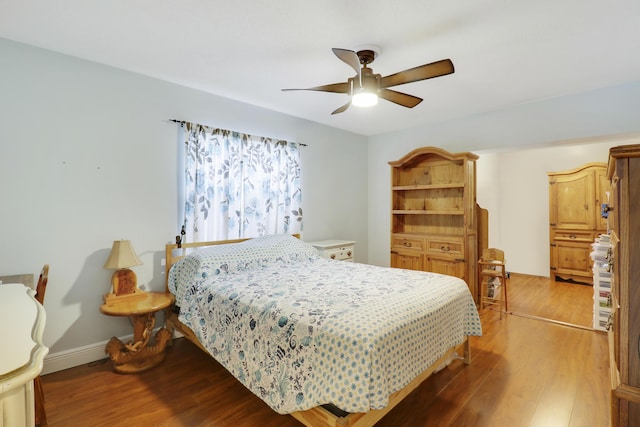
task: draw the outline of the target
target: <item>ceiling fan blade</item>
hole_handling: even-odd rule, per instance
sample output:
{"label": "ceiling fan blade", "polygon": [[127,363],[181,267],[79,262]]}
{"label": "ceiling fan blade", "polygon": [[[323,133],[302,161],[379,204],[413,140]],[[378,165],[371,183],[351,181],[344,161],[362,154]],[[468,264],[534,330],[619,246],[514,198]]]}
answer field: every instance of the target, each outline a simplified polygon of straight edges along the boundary
{"label": "ceiling fan blade", "polygon": [[443,60],[420,66],[393,74],[382,78],[381,81],[380,87],[383,88],[409,83],[450,74],[454,72],[454,66],[450,59]]}
{"label": "ceiling fan blade", "polygon": [[305,90],[318,91],[338,93],[349,93],[349,85],[347,81],[343,83],[338,83],[308,88],[300,88],[286,89],[282,89],[282,91],[288,91]]}
{"label": "ceiling fan blade", "polygon": [[361,84],[361,73],[360,62],[359,58],[355,52],[350,50],[337,48],[332,48],[333,53],[341,60],[354,69],[358,77],[358,80]]}
{"label": "ceiling fan blade", "polygon": [[412,108],[419,104],[422,100],[421,98],[411,95],[403,93],[388,89],[383,89],[378,92],[379,97],[389,101],[408,108]]}
{"label": "ceiling fan blade", "polygon": [[344,105],[338,108],[331,113],[332,115],[341,113],[345,111],[350,107],[351,103],[351,100]]}

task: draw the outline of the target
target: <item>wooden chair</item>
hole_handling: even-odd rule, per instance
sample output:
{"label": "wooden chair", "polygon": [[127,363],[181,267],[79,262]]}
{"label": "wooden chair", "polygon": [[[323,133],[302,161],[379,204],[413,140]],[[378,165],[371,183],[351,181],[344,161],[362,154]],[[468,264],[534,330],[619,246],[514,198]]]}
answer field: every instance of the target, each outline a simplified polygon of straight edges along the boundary
{"label": "wooden chair", "polygon": [[507,279],[506,264],[503,250],[495,248],[488,248],[483,250],[482,256],[478,262],[479,278],[478,282],[481,288],[481,309],[488,305],[498,305],[500,309],[500,318],[502,318],[502,312],[508,312]]}
{"label": "wooden chair", "polygon": [[[37,426],[44,427],[48,425],[44,403],[44,397],[40,374],[34,380],[34,390],[35,412],[35,425]],[[44,298],[48,281],[49,264],[43,266],[37,283],[35,299],[41,304],[44,305]]]}

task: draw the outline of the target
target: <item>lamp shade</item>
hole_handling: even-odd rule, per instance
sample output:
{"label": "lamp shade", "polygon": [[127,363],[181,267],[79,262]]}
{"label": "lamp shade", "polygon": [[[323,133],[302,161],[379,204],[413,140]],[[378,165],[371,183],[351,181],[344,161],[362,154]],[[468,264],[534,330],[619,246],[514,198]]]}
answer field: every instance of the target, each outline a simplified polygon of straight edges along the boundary
{"label": "lamp shade", "polygon": [[115,240],[113,244],[111,251],[103,267],[106,269],[124,269],[143,264],[137,256],[129,240]]}

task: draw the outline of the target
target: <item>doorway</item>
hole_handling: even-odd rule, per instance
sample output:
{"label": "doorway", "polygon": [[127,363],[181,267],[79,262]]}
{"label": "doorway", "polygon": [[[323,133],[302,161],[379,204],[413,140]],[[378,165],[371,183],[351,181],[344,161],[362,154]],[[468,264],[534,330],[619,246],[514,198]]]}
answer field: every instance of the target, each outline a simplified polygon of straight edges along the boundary
{"label": "doorway", "polygon": [[[509,287],[509,311],[531,315],[593,328],[593,287],[584,285],[556,282],[550,273],[549,193],[548,172],[568,170],[577,166],[596,161],[605,162],[611,147],[629,142],[611,137],[610,139],[588,140],[537,148],[515,149],[511,151],[478,153],[480,157],[477,162],[477,202],[489,211],[489,245],[504,250],[507,260],[507,268],[512,274]],[[518,307],[518,294],[523,286],[534,286],[530,293],[540,300],[529,306],[533,308]],[[576,291],[580,296],[574,298],[555,295],[553,285],[560,290]],[[584,306],[583,314],[576,321],[575,306]],[[595,236],[584,239],[589,251]],[[587,265],[589,252],[582,258]],[[538,278],[534,282],[528,278]]]}

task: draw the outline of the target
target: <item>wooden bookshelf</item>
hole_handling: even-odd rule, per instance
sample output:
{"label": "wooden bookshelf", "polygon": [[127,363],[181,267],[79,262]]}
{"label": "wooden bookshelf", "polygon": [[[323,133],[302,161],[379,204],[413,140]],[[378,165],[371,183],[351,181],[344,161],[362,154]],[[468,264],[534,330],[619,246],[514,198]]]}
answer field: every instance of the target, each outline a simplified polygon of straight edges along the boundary
{"label": "wooden bookshelf", "polygon": [[391,267],[430,271],[460,277],[466,281],[475,300],[478,302],[477,276],[478,242],[476,191],[476,176],[475,163],[479,156],[471,153],[450,153],[437,147],[423,147],[412,151],[397,161],[388,162],[392,166],[391,181]]}

